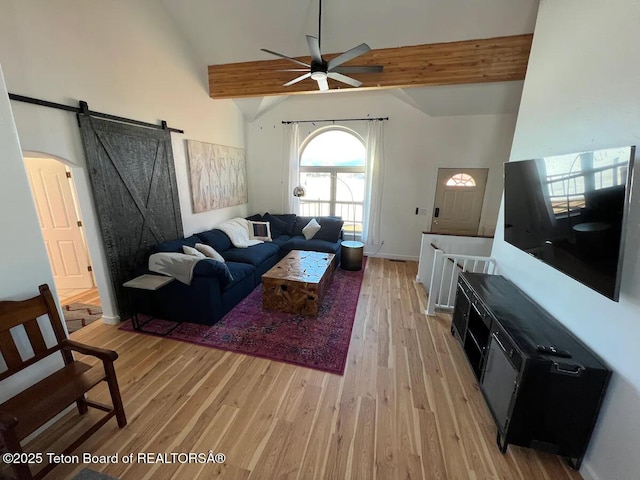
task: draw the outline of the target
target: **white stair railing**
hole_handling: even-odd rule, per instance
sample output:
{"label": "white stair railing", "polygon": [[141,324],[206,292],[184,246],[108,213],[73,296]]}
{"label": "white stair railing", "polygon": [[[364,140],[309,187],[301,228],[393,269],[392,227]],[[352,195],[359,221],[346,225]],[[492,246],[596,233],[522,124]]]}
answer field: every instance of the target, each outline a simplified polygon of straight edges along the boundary
{"label": "white stair railing", "polygon": [[426,314],[432,316],[439,310],[452,311],[455,304],[455,299],[458,275],[461,272],[485,273],[492,274],[495,272],[495,260],[491,257],[456,254],[447,254],[436,248],[434,260],[428,298]]}

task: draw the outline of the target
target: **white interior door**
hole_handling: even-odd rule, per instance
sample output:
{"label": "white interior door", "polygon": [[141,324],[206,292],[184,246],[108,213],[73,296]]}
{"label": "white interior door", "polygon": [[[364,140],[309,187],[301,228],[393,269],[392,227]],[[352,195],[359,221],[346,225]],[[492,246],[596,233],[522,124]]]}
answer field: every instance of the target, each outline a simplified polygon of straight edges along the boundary
{"label": "white interior door", "polygon": [[478,231],[488,172],[487,168],[440,168],[438,172],[436,192],[431,227],[431,233],[446,233],[462,235],[476,235]]}
{"label": "white interior door", "polygon": [[92,275],[89,269],[89,260],[76,208],[70,179],[67,175],[68,168],[62,163],[53,159],[37,158],[24,158],[37,209],[38,215],[53,273],[55,283],[58,289],[88,289],[94,286]]}

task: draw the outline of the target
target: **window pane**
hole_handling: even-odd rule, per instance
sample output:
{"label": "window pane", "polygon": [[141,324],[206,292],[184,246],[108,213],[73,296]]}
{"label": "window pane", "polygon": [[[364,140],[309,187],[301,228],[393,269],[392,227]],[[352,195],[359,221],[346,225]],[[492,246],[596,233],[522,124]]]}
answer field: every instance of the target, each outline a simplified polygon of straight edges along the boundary
{"label": "window pane", "polygon": [[470,175],[462,173],[458,173],[450,178],[446,183],[447,186],[462,187],[472,187],[476,186],[475,180]]}
{"label": "window pane", "polygon": [[[355,230],[356,234],[360,234],[362,231],[363,207],[362,203],[343,202],[345,203],[336,202],[336,210],[335,214],[340,217],[341,217],[344,222],[343,230],[350,235],[353,233],[355,224]],[[350,240],[352,238],[345,238]]]}
{"label": "window pane", "polygon": [[303,197],[305,201],[319,200],[330,201],[330,181],[331,181],[329,173],[311,172],[300,172],[300,178],[301,184],[305,189],[305,196]]}
{"label": "window pane", "polygon": [[326,216],[330,215],[330,202],[314,201],[308,201],[301,198],[300,201],[300,211],[299,215],[304,216]]}
{"label": "window pane", "polygon": [[365,166],[365,150],[364,146],[360,140],[352,134],[339,130],[329,130],[314,137],[305,147],[301,155],[300,166]]}
{"label": "window pane", "polygon": [[336,194],[336,199],[338,202],[345,201],[352,201],[352,197],[351,194],[353,194],[353,201],[358,202],[364,202],[365,175],[362,171],[361,173],[337,173]]}

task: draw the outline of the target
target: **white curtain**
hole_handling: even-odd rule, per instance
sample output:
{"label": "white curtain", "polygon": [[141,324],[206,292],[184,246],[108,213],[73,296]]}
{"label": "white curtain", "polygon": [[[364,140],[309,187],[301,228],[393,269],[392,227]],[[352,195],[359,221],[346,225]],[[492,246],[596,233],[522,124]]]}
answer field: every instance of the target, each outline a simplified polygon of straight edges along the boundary
{"label": "white curtain", "polygon": [[366,141],[366,193],[364,205],[364,218],[362,240],[366,245],[379,245],[381,241],[380,232],[382,201],[382,192],[384,172],[384,120],[370,120],[368,123]]}
{"label": "white curtain", "polygon": [[287,124],[283,124],[284,137],[283,144],[284,159],[283,164],[283,185],[284,189],[283,196],[283,213],[299,213],[299,198],[293,196],[293,190],[299,183],[299,158],[300,136],[298,123],[291,123]]}

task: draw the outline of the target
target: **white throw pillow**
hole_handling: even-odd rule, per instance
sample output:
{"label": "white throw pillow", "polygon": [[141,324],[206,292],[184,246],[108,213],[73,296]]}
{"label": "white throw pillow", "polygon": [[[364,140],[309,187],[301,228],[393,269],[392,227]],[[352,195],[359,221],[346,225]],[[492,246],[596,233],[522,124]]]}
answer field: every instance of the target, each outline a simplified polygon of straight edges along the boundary
{"label": "white throw pillow", "polygon": [[181,248],[183,248],[183,253],[192,256],[203,258],[205,258],[205,255],[194,248],[186,245],[185,245]]}
{"label": "white throw pillow", "polygon": [[265,241],[272,241],[269,222],[265,222],[249,221],[249,233],[250,239],[253,239]]}
{"label": "white throw pillow", "polygon": [[212,247],[206,244],[196,243],[195,248],[202,254],[207,257],[220,262],[225,263],[225,258]]}
{"label": "white throw pillow", "polygon": [[303,236],[304,234],[305,239],[309,240],[313,238],[317,232],[321,229],[321,227],[314,217],[302,230]]}

